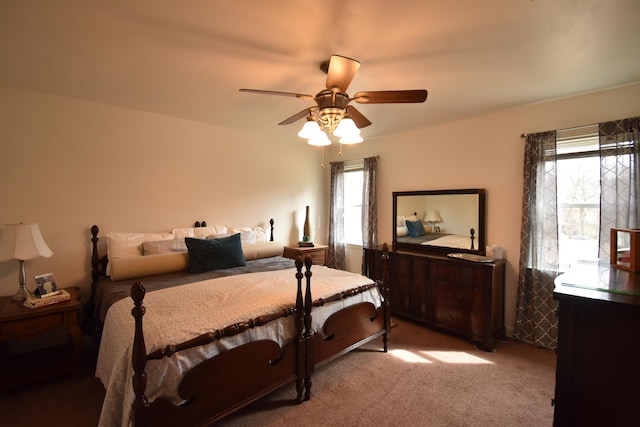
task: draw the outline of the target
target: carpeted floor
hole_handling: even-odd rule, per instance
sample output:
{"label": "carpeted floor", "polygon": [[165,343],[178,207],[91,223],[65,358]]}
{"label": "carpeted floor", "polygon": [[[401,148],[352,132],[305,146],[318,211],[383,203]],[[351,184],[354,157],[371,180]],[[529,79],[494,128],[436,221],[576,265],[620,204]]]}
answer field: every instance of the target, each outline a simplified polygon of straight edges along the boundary
{"label": "carpeted floor", "polygon": [[[352,352],[318,369],[313,378],[312,399],[300,405],[291,404],[296,392],[293,385],[286,386],[271,395],[221,422],[222,426],[286,426],[303,424],[311,426],[551,426],[554,410],[550,402],[554,394],[556,357],[553,351],[516,341],[499,342],[492,353],[481,351],[465,340],[397,319],[391,335],[390,352],[386,354],[379,352],[380,342],[369,343],[364,349]],[[74,382],[69,378],[62,378],[2,396],[0,400],[0,426],[93,426],[97,424],[103,393],[102,385],[92,375],[91,359],[86,366],[86,374],[81,382]]]}

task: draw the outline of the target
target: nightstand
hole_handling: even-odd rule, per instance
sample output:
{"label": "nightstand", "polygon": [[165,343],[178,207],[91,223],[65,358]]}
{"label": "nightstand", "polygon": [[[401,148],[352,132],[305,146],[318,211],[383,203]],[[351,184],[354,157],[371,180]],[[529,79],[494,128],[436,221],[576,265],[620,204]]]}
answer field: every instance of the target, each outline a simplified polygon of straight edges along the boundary
{"label": "nightstand", "polygon": [[[14,386],[22,385],[71,371],[75,379],[80,379],[81,373],[82,332],[78,324],[78,319],[80,304],[79,287],[64,288],[70,295],[70,300],[35,309],[24,307],[21,303],[11,300],[11,296],[0,297],[0,343],[3,347],[0,368],[0,389],[5,390]],[[65,329],[69,332],[71,344],[67,345],[14,355],[9,357],[4,347],[5,341],[11,339],[22,339],[35,337],[56,329]],[[71,357],[69,357],[69,346],[71,351]]]}
{"label": "nightstand", "polygon": [[326,263],[328,247],[327,245],[315,244],[314,247],[299,247],[296,245],[285,246],[283,256],[288,258],[295,259],[299,256],[306,257],[307,255],[311,256],[313,264],[318,265],[325,265]]}

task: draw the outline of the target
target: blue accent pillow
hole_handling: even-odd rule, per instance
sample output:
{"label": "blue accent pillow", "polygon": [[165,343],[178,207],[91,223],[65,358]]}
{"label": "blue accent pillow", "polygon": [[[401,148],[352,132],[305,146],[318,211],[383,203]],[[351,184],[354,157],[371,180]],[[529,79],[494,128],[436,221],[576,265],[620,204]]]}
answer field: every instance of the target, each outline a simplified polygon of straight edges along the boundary
{"label": "blue accent pillow", "polygon": [[416,221],[412,221],[406,220],[406,227],[410,236],[415,238],[416,237],[427,235],[423,225],[422,221],[418,220]]}
{"label": "blue accent pillow", "polygon": [[242,249],[240,237],[239,233],[223,238],[207,239],[185,238],[185,242],[188,250],[189,262],[189,273],[200,273],[208,271],[241,266],[246,266],[246,261]]}

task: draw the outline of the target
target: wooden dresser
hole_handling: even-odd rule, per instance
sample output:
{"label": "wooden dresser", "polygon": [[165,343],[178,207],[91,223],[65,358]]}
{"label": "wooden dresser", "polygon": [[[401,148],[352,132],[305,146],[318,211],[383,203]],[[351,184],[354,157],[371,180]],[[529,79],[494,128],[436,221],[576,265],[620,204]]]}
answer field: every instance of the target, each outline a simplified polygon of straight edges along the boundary
{"label": "wooden dresser", "polygon": [[638,404],[640,381],[640,274],[617,269],[606,262],[596,263],[582,263],[555,279],[554,298],[559,301],[558,316],[558,337],[554,421],[554,426],[640,426],[640,410]]}
{"label": "wooden dresser", "polygon": [[[488,263],[453,259],[443,255],[392,249],[389,253],[389,281],[390,301],[393,314],[420,322],[424,324],[460,334],[477,344],[482,350],[491,351],[494,347],[495,339],[504,336],[504,282],[505,262],[501,260]],[[382,274],[382,246],[373,249],[365,248],[365,274],[371,278],[380,278]]]}

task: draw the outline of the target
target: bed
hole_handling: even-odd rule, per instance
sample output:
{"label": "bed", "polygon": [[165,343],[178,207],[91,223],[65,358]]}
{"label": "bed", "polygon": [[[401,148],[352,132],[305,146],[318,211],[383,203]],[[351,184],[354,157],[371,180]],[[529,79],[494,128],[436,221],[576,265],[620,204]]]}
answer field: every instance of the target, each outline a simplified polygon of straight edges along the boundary
{"label": "bed", "polygon": [[399,216],[397,221],[396,238],[396,242],[415,244],[429,246],[435,246],[462,249],[475,249],[475,228],[470,228],[469,235],[465,235],[437,232],[430,232],[425,229],[423,221],[417,217],[416,212],[412,215],[407,217],[403,216]]}
{"label": "bed", "polygon": [[[211,271],[189,273],[189,270],[168,271],[136,277],[136,273],[117,277],[120,272],[112,268],[111,275],[106,276],[107,257],[98,256],[98,226],[92,227],[92,315],[99,342],[97,343],[99,350],[96,376],[102,380],[106,390],[100,425],[209,425],[289,382],[296,382],[296,402],[300,403],[311,398],[312,376],[316,367],[378,337],[382,337],[382,351],[387,352],[391,310],[383,281],[373,281],[361,275],[315,266],[311,272],[311,259],[294,261],[274,253],[279,243],[265,243],[258,248],[242,244],[245,264]],[[191,270],[191,252],[177,251],[173,258],[188,257],[188,265]],[[228,238],[198,239],[219,242]],[[193,244],[193,238],[184,239]]]}

